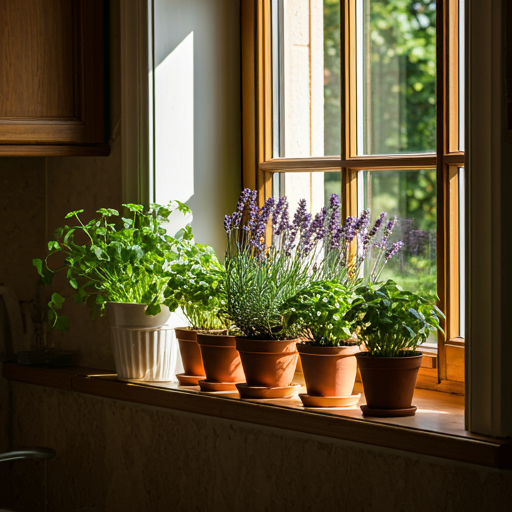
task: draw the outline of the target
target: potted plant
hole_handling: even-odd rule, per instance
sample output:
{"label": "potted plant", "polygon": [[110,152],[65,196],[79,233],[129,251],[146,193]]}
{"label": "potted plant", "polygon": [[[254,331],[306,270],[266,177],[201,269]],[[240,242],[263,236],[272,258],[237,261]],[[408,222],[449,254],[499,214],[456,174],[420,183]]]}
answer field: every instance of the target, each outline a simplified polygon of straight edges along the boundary
{"label": "potted plant", "polygon": [[300,336],[303,341],[297,344],[306,383],[307,393],[299,395],[305,406],[322,407],[332,407],[355,405],[361,395],[352,395],[357,369],[355,355],[359,350],[359,341],[353,337],[354,328],[345,316],[357,296],[345,286],[335,281],[319,281],[312,284],[285,302],[281,308],[286,325],[296,325],[300,330]]}
{"label": "potted plant", "polygon": [[237,386],[243,397],[262,398],[291,396],[297,387],[292,382],[298,356],[296,345],[300,330],[294,325],[286,325],[280,308],[284,302],[306,286],[322,269],[314,263],[318,260],[319,242],[323,236],[325,211],[320,212],[313,220],[307,211],[305,200],[300,201],[292,223],[289,222],[288,204],[285,196],[276,201],[272,198],[267,199],[263,207],[259,208],[256,203],[256,192],[246,188],[240,196],[236,210],[231,216],[226,216],[224,224],[228,239],[226,258],[226,288],[227,303],[224,313],[242,334],[236,338],[236,347],[240,354],[247,384]]}
{"label": "potted plant", "polygon": [[[352,395],[357,369],[355,354],[359,352],[359,341],[354,336],[354,327],[345,314],[361,299],[354,291],[355,286],[363,281],[374,282],[387,262],[386,251],[395,220],[384,223],[387,214],[382,212],[369,230],[370,210],[364,210],[359,218],[348,217],[343,225],[340,224],[340,203],[337,195],[332,195],[325,221],[325,230],[323,242],[323,259],[321,263],[328,280],[313,282],[284,303],[281,309],[287,324],[300,326],[302,342],[297,345],[300,356],[308,393],[300,396],[304,405],[330,407],[355,405],[360,395]],[[360,272],[365,261],[371,262],[375,260],[372,271],[361,279]]]}
{"label": "potted plant", "polygon": [[[164,294],[169,280],[171,264],[185,247],[191,244],[192,235],[190,225],[179,231],[174,237],[167,234],[162,225],[175,210],[189,214],[189,207],[179,202],[174,202],[165,207],[154,204],[147,213],[141,205],[129,204],[123,205],[129,212],[128,216],[122,218],[117,210],[106,208],[98,210],[99,217],[84,224],[79,215],[83,210],[71,212],[65,218],[75,218],[78,224],[63,226],[55,231],[56,240],[48,242],[48,254],[45,261],[36,258],[33,262],[45,284],[51,284],[55,274],[64,271],[71,287],[75,290],[74,296],[76,303],[85,303],[93,309],[93,318],[107,309],[111,327],[114,355],[119,379],[172,380],[177,352],[171,346],[172,338],[168,328],[162,328],[171,314]],[[49,303],[49,325],[66,331],[70,323],[66,317],[58,315],[65,298],[54,292]],[[50,265],[58,261],[60,254],[60,266],[54,271]]]}
{"label": "potted plant", "polygon": [[229,332],[229,323],[226,318],[220,316],[219,312],[226,302],[226,295],[224,289],[225,271],[224,266],[220,264],[212,248],[206,245],[195,244],[182,252],[180,259],[172,267],[166,295],[173,298],[182,309],[189,322],[191,327],[177,328],[176,333],[180,346],[180,350],[185,373],[177,375],[180,385],[200,385],[202,390],[210,392],[237,390],[234,384],[245,380],[238,352],[235,346],[235,338]]}
{"label": "potted plant", "polygon": [[425,342],[431,332],[439,330],[444,334],[440,326],[440,318],[445,318],[443,314],[435,305],[433,297],[423,297],[403,289],[391,279],[384,283],[363,285],[357,291],[363,300],[354,303],[346,316],[358,329],[358,335],[365,344],[367,351],[356,355],[363,383],[367,405],[360,406],[365,416],[402,416],[413,415],[417,408],[411,405],[417,376],[422,360],[421,352],[417,351],[418,345]]}

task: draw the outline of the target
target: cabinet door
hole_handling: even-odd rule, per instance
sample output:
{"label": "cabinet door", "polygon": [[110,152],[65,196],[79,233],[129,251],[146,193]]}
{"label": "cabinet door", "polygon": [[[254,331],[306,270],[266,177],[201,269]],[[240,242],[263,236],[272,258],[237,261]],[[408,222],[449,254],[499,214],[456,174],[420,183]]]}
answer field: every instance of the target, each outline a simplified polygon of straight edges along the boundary
{"label": "cabinet door", "polygon": [[105,143],[104,86],[104,0],[0,0],[0,155],[51,155],[108,154],[108,147]]}

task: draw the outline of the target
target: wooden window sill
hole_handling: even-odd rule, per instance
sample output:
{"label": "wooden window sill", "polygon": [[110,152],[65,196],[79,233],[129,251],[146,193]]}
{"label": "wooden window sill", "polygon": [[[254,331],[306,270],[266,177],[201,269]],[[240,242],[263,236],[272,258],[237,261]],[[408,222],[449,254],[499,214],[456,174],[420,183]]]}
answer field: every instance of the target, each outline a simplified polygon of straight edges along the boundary
{"label": "wooden window sill", "polygon": [[[60,369],[45,369],[21,366],[14,363],[5,363],[3,367],[3,376],[9,380],[45,386],[135,403],[149,405],[234,420],[389,448],[504,469],[512,469],[512,445],[510,441],[486,437],[467,432],[464,428],[464,401],[463,397],[428,390],[416,389],[414,403],[419,408],[415,416],[403,418],[364,418],[358,407],[346,409],[305,410],[299,399],[252,401],[233,397],[201,393],[198,388],[180,388],[177,384],[161,383],[130,383],[117,380],[116,375],[104,371],[79,367]],[[356,392],[362,392],[360,384],[356,384]]]}

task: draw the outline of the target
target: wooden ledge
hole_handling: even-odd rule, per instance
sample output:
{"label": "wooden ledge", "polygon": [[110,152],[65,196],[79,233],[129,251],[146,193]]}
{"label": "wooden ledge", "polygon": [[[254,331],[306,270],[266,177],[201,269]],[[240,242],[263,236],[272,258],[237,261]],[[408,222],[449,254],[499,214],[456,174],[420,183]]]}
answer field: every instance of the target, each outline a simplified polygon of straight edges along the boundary
{"label": "wooden ledge", "polygon": [[498,468],[512,469],[512,442],[472,434],[464,430],[464,406],[462,397],[426,390],[416,390],[414,402],[418,407],[415,417],[378,419],[363,418],[358,407],[342,410],[304,410],[299,399],[252,401],[200,393],[199,388],[180,388],[177,384],[160,383],[148,384],[121,382],[114,375],[101,370],[78,367],[62,369],[45,369],[22,366],[14,363],[5,363],[3,367],[3,376],[10,380],[45,386],[130,402],[189,412],[328,437],[417,453]]}

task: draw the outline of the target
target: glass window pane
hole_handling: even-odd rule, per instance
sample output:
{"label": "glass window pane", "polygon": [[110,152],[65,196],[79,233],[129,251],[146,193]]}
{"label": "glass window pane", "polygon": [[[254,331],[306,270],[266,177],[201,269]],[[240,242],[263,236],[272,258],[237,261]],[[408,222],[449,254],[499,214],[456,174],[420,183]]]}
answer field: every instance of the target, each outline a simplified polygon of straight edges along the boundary
{"label": "glass window pane", "polygon": [[[402,250],[392,258],[384,268],[380,280],[393,279],[404,288],[419,293],[437,293],[436,250],[436,170],[430,170],[384,171],[360,171],[358,178],[358,186],[360,193],[358,204],[360,210],[371,208],[371,222],[376,220],[381,212],[387,212],[388,218],[396,216],[397,220],[389,242],[401,240],[404,244]],[[364,271],[370,273],[370,263]]]}
{"label": "glass window pane", "polygon": [[357,38],[357,150],[359,155],[423,153],[436,151],[436,35],[435,27],[436,3],[431,0],[362,0],[356,2]]}
{"label": "glass window pane", "polygon": [[297,172],[275,173],[273,177],[273,194],[276,198],[280,196],[287,195],[291,213],[295,211],[297,204],[300,199],[306,199],[310,208],[311,214],[317,214],[321,207],[329,204],[329,199],[332,194],[337,194],[341,197],[341,172]]}
{"label": "glass window pane", "polygon": [[[272,4],[273,13],[273,108],[274,158],[283,157],[302,157],[335,156],[340,154],[341,142],[340,32],[340,0],[274,0]],[[278,136],[279,143],[275,144]]]}

